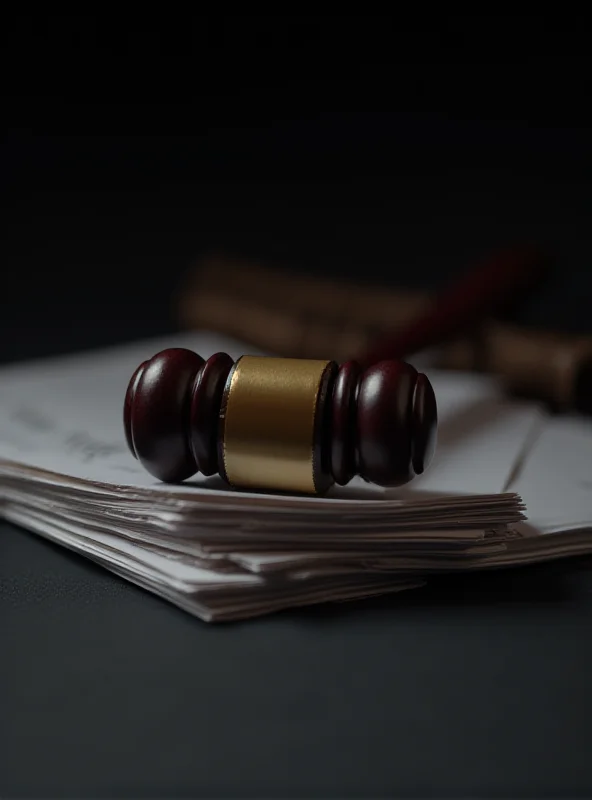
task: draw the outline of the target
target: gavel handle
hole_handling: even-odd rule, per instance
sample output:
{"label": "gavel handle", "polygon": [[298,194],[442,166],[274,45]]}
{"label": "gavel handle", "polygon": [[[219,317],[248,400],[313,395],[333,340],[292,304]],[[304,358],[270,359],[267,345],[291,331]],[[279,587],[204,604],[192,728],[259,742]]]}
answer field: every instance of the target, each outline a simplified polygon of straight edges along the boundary
{"label": "gavel handle", "polygon": [[532,247],[522,247],[508,250],[495,254],[469,273],[434,300],[428,309],[406,328],[378,339],[358,360],[364,367],[386,359],[406,359],[420,351],[443,343],[453,336],[470,328],[514,299],[521,292],[541,279],[549,264],[549,259],[542,251]]}

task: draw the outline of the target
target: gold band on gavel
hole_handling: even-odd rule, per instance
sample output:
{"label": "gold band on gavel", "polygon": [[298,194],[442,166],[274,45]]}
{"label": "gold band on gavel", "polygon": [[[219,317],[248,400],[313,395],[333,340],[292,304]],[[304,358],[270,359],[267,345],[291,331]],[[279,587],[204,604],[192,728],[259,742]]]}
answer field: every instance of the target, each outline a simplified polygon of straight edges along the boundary
{"label": "gold band on gavel", "polygon": [[318,490],[315,473],[315,434],[317,410],[325,376],[330,366],[328,361],[283,358],[243,356],[236,363],[230,376],[222,406],[222,449],[224,470],[229,483],[235,487],[316,494]]}

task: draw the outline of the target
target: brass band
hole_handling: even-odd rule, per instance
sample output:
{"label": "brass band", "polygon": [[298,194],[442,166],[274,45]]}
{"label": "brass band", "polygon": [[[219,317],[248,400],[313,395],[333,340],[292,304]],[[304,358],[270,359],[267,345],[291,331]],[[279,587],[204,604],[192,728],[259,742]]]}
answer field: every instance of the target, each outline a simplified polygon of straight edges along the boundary
{"label": "brass band", "polygon": [[226,479],[235,487],[307,493],[316,493],[314,461],[315,417],[323,376],[330,362],[317,360],[244,356],[237,361],[231,376],[223,408],[222,454]]}

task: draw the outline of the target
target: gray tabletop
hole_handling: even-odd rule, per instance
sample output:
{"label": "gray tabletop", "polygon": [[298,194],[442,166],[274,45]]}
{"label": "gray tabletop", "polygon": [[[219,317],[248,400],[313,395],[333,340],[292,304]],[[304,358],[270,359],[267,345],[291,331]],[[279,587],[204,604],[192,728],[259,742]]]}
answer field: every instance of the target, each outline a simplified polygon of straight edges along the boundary
{"label": "gray tabletop", "polygon": [[79,558],[10,525],[0,528],[0,600],[3,655],[0,664],[0,704],[3,710],[0,785],[3,796],[55,797],[514,796],[589,795],[592,788],[590,675],[592,671],[592,564],[583,561],[440,581],[429,589],[390,599],[284,613],[239,624],[209,626]]}

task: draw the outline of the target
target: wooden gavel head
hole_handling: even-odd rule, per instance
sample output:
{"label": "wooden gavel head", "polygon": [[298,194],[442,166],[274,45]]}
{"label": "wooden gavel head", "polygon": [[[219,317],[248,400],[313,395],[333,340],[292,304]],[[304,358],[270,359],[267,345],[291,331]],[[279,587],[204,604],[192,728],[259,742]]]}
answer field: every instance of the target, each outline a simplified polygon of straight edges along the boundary
{"label": "wooden gavel head", "polygon": [[434,454],[437,424],[436,398],[428,378],[404,361],[383,361],[363,370],[354,360],[339,365],[332,361],[246,356],[234,361],[228,354],[218,353],[205,360],[188,349],[178,348],[163,350],[137,368],[128,385],[124,405],[124,426],[129,449],[151,475],[164,482],[182,482],[198,472],[208,476],[220,474],[231,487],[261,491],[276,491],[323,494],[335,483],[345,485],[357,474],[366,481],[385,487],[401,486],[426,470]]}

